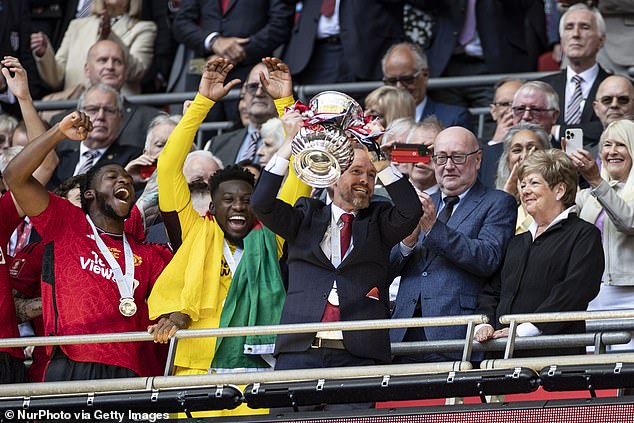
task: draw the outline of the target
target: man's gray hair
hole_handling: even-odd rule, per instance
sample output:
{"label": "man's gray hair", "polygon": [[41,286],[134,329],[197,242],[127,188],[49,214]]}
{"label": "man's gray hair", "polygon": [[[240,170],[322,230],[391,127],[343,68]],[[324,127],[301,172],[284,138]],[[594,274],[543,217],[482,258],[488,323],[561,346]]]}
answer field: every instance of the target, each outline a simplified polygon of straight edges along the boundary
{"label": "man's gray hair", "polygon": [[563,36],[564,29],[565,23],[565,17],[569,14],[576,11],[590,11],[594,16],[597,28],[602,37],[606,37],[606,25],[602,15],[598,9],[587,5],[583,3],[576,3],[568,8],[565,13],[561,17],[559,23],[559,35]]}
{"label": "man's gray hair", "polygon": [[92,85],[85,90],[79,98],[77,107],[80,111],[84,109],[85,103],[86,98],[89,93],[96,90],[113,94],[116,100],[116,105],[118,112],[122,113],[124,109],[123,102],[123,98],[121,94],[116,90],[110,86],[102,83],[98,83],[93,85]]}
{"label": "man's gray hair", "polygon": [[419,71],[428,68],[428,62],[427,57],[424,52],[419,45],[409,42],[400,42],[402,43],[392,44],[386,52],[381,60],[382,70],[383,74],[385,74],[385,66],[387,59],[393,52],[395,50],[403,48],[409,49],[414,57],[416,70]]}
{"label": "man's gray hair", "polygon": [[538,91],[544,93],[546,97],[546,107],[550,109],[556,110],[558,112],[560,111],[559,102],[559,97],[556,91],[548,83],[541,81],[531,81],[523,83],[515,94],[513,102],[513,106],[515,106],[517,98],[522,94],[526,94],[529,95],[534,92]]}

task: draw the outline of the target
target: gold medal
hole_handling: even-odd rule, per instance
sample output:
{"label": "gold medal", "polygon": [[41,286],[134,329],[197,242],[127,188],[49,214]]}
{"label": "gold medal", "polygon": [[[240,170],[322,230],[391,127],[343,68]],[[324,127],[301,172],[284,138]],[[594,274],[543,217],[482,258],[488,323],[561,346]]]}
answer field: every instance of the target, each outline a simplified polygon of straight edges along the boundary
{"label": "gold medal", "polygon": [[119,310],[122,315],[126,317],[131,317],[136,313],[137,309],[137,307],[134,301],[134,299],[130,298],[120,298]]}

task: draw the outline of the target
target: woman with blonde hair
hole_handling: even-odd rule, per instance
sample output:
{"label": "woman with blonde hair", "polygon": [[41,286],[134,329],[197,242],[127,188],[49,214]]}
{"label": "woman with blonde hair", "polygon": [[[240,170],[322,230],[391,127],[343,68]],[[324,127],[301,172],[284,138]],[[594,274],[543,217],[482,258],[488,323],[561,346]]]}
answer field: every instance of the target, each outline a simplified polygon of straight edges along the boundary
{"label": "woman with blonde hair", "polygon": [[[601,229],[606,265],[599,294],[589,305],[588,310],[634,309],[634,172],[631,171],[634,147],[634,122],[627,119],[611,122],[601,135],[599,146],[599,156],[601,163],[601,170],[588,150],[579,150],[571,155],[582,176],[588,181],[591,187],[578,192],[576,199],[580,217]],[[633,348],[634,344],[630,343],[627,348]]]}
{"label": "woman with blonde hair", "polygon": [[399,118],[414,118],[416,109],[415,101],[410,93],[392,86],[382,86],[369,93],[365,99],[365,114],[378,117],[384,128],[387,128],[390,123]]}
{"label": "woman with blonde hair", "polygon": [[156,37],[157,27],[154,22],[139,19],[142,7],[142,0],[94,0],[89,16],[71,20],[59,48],[55,53],[47,36],[42,33],[31,34],[31,47],[38,71],[43,81],[53,88],[65,90],[74,88],[86,81],[84,67],[90,47],[99,40],[109,39],[118,43],[124,49],[127,69],[126,84],[123,88],[122,94],[140,94],[140,83],[144,74],[151,64],[154,52],[154,41]]}

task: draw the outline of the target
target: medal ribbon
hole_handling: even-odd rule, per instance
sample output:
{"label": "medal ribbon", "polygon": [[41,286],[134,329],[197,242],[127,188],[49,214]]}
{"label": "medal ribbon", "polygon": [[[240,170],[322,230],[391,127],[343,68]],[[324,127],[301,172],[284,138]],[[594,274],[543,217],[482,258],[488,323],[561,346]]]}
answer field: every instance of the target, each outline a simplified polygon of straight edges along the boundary
{"label": "medal ribbon", "polygon": [[109,266],[113,272],[115,281],[122,299],[127,298],[133,299],[133,290],[134,272],[133,255],[129,244],[124,233],[122,233],[123,244],[125,265],[125,276],[122,271],[121,267],[103,241],[90,217],[86,215],[87,220],[91,227],[94,235],[97,246],[101,254],[106,260]]}

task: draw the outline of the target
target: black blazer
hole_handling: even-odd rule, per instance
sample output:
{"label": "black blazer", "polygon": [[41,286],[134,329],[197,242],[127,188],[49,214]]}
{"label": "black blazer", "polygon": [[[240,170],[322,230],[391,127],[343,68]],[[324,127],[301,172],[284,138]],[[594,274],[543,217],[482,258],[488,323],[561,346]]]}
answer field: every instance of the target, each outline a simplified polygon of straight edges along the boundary
{"label": "black blazer", "polygon": [[[568,218],[551,227],[533,242],[531,234],[527,232],[514,236],[509,243],[501,270],[483,289],[480,294],[477,314],[483,313],[489,317],[489,323],[497,329],[503,327],[498,321],[499,317],[506,314],[559,312],[568,311],[585,311],[589,302],[598,294],[604,267],[604,257],[600,233],[595,226],[579,218],[574,214],[570,214]],[[546,323],[534,324],[546,335],[569,333],[585,333],[585,322]],[[585,348],[559,350],[525,351],[526,356],[538,355],[577,354],[585,354]]]}
{"label": "black blazer", "polygon": [[[41,98],[42,92],[41,81],[39,77],[30,47],[30,36],[32,27],[31,22],[31,16],[29,2],[23,1],[2,1],[0,11],[0,57],[9,56],[16,57],[20,62],[27,72],[29,80],[29,87],[31,95],[35,100]],[[4,103],[0,104],[0,112],[3,111],[21,119],[21,112],[17,101],[12,104]]]}
{"label": "black blazer", "polygon": [[[359,80],[378,80],[382,78],[381,63],[381,58],[391,45],[404,40],[403,21],[403,0],[368,1],[364,0],[344,0],[340,2],[339,17],[341,39],[346,65]],[[284,55],[284,60],[289,66],[292,74],[298,74],[305,70],[313,54],[322,0],[305,0],[298,20],[293,29],[291,37]]]}
{"label": "black blazer", "polygon": [[278,0],[230,0],[226,13],[222,14],[220,0],[183,0],[174,21],[173,32],[176,41],[185,45],[199,57],[206,57],[211,54],[204,49],[204,39],[213,32],[217,32],[226,37],[238,37],[249,38],[249,42],[244,44],[246,59],[233,69],[228,78],[239,78],[244,81],[251,67],[263,57],[274,55],[273,51],[288,40],[295,8],[288,1]]}
{"label": "black blazer", "polygon": [[[572,127],[582,128],[584,133],[584,147],[591,149],[595,148],[598,144],[600,136],[603,130],[603,126],[594,112],[592,105],[597,93],[598,87],[602,81],[610,75],[599,64],[599,72],[593,84],[585,101],[580,123]],[[565,122],[566,98],[565,99],[566,87],[566,69],[555,74],[546,76],[540,79],[552,86],[559,96],[560,115],[557,122],[560,126],[560,137],[564,136],[564,132],[568,127]],[[555,146],[560,147],[560,142],[558,139]]]}
{"label": "black blazer", "polygon": [[[59,163],[51,179],[47,185],[47,189],[52,190],[64,181],[72,176],[79,160],[80,144],[76,140],[73,148],[61,151],[58,151]],[[125,145],[120,145],[115,141],[104,153],[100,158],[98,163],[107,162],[117,163],[124,166],[130,161],[142,154],[142,149],[133,146]]]}
{"label": "black blazer", "polygon": [[[533,7],[534,0],[477,0],[476,5],[476,17],[477,29],[482,45],[484,60],[489,73],[504,73],[536,70],[538,52],[534,51],[533,35],[532,22],[540,19],[532,13],[540,10]],[[468,0],[413,0],[412,4],[435,15],[434,36],[427,52],[431,77],[441,76],[450,60],[460,32],[464,23],[466,9]],[[541,7],[541,18],[545,20]]]}
{"label": "black blazer", "polygon": [[[338,268],[334,267],[321,249],[320,244],[331,220],[331,208],[320,200],[300,198],[294,207],[275,198],[283,178],[264,171],[251,198],[253,210],[266,226],[284,238],[288,244],[289,286],[280,324],[319,322],[324,311],[329,293],[336,279],[340,303],[340,315],[342,321],[389,318],[389,286],[392,280],[388,276],[389,253],[392,247],[413,231],[421,215],[421,206],[414,189],[405,177],[389,185],[387,189],[395,205],[384,202],[371,202],[369,207],[360,211],[354,220],[352,229],[354,247]],[[351,354],[387,362],[391,360],[391,354],[388,330],[343,331],[343,343]],[[281,335],[277,336],[275,353],[307,351],[316,333]],[[377,291],[379,299],[371,298]]]}
{"label": "black blazer", "polygon": [[211,138],[204,148],[204,149],[209,151],[221,160],[224,166],[236,163],[237,156],[241,146],[247,134],[247,128],[242,128],[236,130],[221,134]]}

